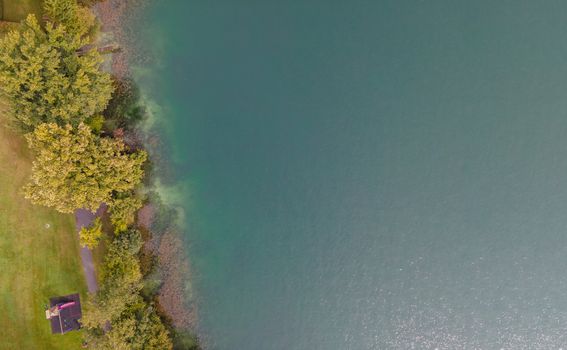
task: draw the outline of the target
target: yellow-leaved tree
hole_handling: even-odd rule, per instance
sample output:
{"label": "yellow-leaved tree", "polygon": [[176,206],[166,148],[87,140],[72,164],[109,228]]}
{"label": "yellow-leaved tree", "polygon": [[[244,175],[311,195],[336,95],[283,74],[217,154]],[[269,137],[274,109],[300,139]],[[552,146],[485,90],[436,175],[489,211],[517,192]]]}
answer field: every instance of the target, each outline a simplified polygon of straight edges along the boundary
{"label": "yellow-leaved tree", "polygon": [[23,22],[20,30],[9,32],[0,42],[0,88],[10,101],[12,115],[18,127],[25,131],[30,131],[40,123],[53,122],[63,126],[67,124],[78,126],[81,122],[105,109],[113,91],[110,75],[99,70],[102,58],[96,50],[83,50],[88,40],[78,34],[69,33],[64,25],[59,25],[49,22],[42,28],[35,17],[31,15]]}
{"label": "yellow-leaved tree", "polygon": [[102,222],[99,216],[91,224],[91,225],[87,227],[82,227],[79,233],[80,245],[87,248],[92,249],[96,248],[98,246],[99,242],[103,236],[102,226]]}
{"label": "yellow-leaved tree", "polygon": [[75,127],[68,125],[62,127],[54,123],[45,123],[37,126],[34,131],[26,135],[29,147],[37,155],[32,167],[31,182],[24,187],[25,196],[35,204],[51,207],[63,213],[70,213],[79,208],[83,208],[95,211],[102,202],[111,203],[114,195],[133,190],[140,182],[143,176],[142,164],[147,160],[147,154],[143,151],[129,152],[122,141],[109,138],[102,138],[92,133],[89,127],[82,123]]}
{"label": "yellow-leaved tree", "polygon": [[135,216],[137,211],[141,208],[143,204],[141,199],[137,197],[134,193],[124,193],[124,192],[117,195],[109,205],[110,213],[110,219],[116,234],[126,231],[130,225],[134,223],[136,218]]}
{"label": "yellow-leaved tree", "polygon": [[48,21],[57,25],[61,25],[65,26],[66,30],[69,35],[77,35],[82,37],[88,34],[96,25],[95,15],[86,7],[79,6],[76,0],[43,0],[43,7],[45,16]]}

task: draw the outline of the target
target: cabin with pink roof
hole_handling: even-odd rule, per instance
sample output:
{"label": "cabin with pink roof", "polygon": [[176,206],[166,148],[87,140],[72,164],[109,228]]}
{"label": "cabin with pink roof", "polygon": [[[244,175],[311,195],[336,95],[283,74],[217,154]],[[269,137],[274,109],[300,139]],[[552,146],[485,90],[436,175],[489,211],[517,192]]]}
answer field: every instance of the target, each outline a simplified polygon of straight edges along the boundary
{"label": "cabin with pink roof", "polygon": [[50,320],[51,324],[51,329],[53,334],[64,334],[70,331],[77,330],[81,328],[79,321],[82,315],[80,300],[80,295],[77,293],[65,296],[55,297],[50,299],[50,306],[45,311],[46,315],[46,319]]}

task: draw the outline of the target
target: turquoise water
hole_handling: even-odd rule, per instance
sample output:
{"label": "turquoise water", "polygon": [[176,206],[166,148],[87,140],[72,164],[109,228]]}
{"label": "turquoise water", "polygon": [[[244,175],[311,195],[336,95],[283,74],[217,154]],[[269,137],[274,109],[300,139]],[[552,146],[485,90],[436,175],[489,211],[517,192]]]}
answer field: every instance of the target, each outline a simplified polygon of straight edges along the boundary
{"label": "turquoise water", "polygon": [[209,349],[289,350],[408,349],[567,349],[567,110],[567,3],[556,1],[479,1],[187,0],[163,0],[147,9],[144,36],[160,54],[160,65],[144,67],[154,72],[152,83],[144,83],[152,99],[164,108],[158,116],[175,171],[176,193],[186,211],[188,249],[193,263],[193,285],[199,308],[199,331]]}

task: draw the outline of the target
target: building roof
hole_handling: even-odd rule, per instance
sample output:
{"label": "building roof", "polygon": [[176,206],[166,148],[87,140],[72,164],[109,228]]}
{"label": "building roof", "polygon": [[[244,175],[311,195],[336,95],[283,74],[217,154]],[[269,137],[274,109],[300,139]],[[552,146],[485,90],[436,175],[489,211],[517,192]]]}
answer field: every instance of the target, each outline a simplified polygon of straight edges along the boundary
{"label": "building roof", "polygon": [[58,310],[58,316],[53,316],[50,318],[52,333],[55,334],[63,334],[73,330],[77,330],[81,327],[78,321],[82,315],[79,293],[65,296],[56,297],[50,298],[50,307],[66,305],[64,308]]}

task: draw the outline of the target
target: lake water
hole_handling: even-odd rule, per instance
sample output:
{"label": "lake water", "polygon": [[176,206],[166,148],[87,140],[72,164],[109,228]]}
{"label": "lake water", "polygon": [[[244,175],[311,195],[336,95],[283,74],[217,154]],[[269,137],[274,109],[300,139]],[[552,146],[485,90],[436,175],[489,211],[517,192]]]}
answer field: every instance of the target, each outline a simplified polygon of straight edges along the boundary
{"label": "lake water", "polygon": [[187,214],[187,239],[194,272],[193,285],[199,308],[199,331],[209,349],[227,350],[504,349],[567,349],[567,2],[539,1],[215,0],[163,0],[146,9],[143,35],[159,54],[160,63],[149,67],[154,79],[144,87],[163,110],[158,116],[177,181],[176,193]]}

